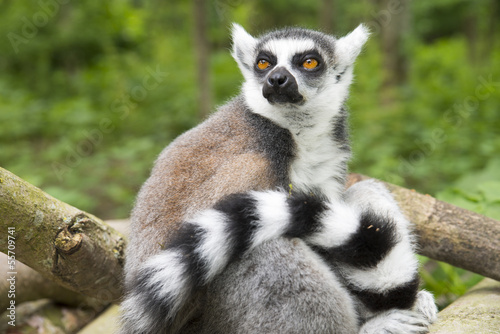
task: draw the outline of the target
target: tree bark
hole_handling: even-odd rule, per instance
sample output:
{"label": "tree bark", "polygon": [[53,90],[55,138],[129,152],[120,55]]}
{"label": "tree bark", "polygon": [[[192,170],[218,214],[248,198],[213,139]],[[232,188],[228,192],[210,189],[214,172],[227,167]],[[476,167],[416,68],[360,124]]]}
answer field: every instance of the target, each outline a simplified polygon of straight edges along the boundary
{"label": "tree bark", "polygon": [[458,334],[481,333],[499,333],[500,329],[500,282],[489,279],[485,279],[470,290],[464,295],[439,313],[438,318],[438,322],[431,327],[430,334]]}
{"label": "tree bark", "polygon": [[320,27],[324,32],[332,34],[335,30],[334,19],[333,20],[335,4],[333,0],[322,0],[322,4],[321,5],[319,21],[320,23]]}
{"label": "tree bark", "polygon": [[[122,295],[122,268],[124,257],[125,240],[120,234],[97,218],[56,199],[4,169],[0,168],[0,229],[2,236],[0,240],[0,251],[6,254],[15,256],[16,260],[20,261],[37,271],[45,277],[67,288],[98,299],[104,302],[116,301]],[[10,271],[15,272],[14,266]],[[12,230],[13,236],[9,235]]]}
{"label": "tree bark", "polygon": [[[452,205],[438,200],[428,195],[423,195],[411,190],[385,183],[388,188],[393,194],[399,205],[410,221],[414,224],[419,243],[419,253],[435,260],[446,262],[453,265],[500,281],[500,222],[484,216]],[[350,184],[363,180],[369,177],[353,173],[350,177]]]}
{"label": "tree bark", "polygon": [[[88,297],[74,291],[64,288],[53,281],[44,277],[36,271],[20,262],[16,262],[15,299],[16,305],[26,302],[46,298],[58,303],[63,304],[67,306],[93,308],[98,308],[103,306],[104,303],[94,298]],[[4,310],[8,308],[11,300],[8,297],[10,288],[10,281],[6,280],[11,276],[6,273],[10,272],[8,266],[7,255],[0,253],[0,295],[5,297],[0,299],[0,310]]]}
{"label": "tree bark", "polygon": [[397,97],[394,89],[407,81],[408,67],[408,60],[404,48],[404,37],[410,26],[410,4],[409,0],[372,0],[377,10],[373,13],[380,31],[380,43],[383,59],[384,76],[381,95],[381,102],[386,105],[392,104]]}

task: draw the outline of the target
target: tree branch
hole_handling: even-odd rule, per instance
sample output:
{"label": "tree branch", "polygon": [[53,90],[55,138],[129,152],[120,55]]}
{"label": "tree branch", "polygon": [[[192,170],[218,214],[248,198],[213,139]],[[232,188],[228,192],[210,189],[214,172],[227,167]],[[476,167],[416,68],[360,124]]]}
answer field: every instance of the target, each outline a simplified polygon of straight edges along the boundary
{"label": "tree branch", "polygon": [[[17,259],[40,273],[45,277],[65,287],[106,302],[118,300],[122,293],[122,270],[125,242],[120,234],[97,218],[56,199],[4,169],[0,167],[0,231],[5,238],[0,239],[0,251],[7,254],[9,250],[14,252]],[[8,227],[15,227],[15,249],[7,239]]]}

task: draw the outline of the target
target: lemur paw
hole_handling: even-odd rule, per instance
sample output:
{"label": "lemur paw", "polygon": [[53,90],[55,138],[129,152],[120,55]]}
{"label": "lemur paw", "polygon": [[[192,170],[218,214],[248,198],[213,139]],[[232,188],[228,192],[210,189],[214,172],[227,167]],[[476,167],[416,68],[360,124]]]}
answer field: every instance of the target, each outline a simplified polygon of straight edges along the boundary
{"label": "lemur paw", "polygon": [[417,295],[417,299],[413,308],[413,310],[420,313],[432,324],[437,320],[437,316],[438,310],[434,300],[434,296],[428,291],[422,290]]}
{"label": "lemur paw", "polygon": [[383,313],[371,319],[363,325],[358,334],[423,334],[428,333],[428,331],[430,324],[429,320],[420,312],[404,310],[398,310],[394,309]]}

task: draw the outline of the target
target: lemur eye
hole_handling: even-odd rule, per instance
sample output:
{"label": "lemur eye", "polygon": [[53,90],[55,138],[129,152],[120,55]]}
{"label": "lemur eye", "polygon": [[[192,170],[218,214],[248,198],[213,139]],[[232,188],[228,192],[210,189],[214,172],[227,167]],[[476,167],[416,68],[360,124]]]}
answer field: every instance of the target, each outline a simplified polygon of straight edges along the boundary
{"label": "lemur eye", "polygon": [[316,68],[319,64],[319,63],[316,59],[312,58],[309,58],[305,60],[302,65],[305,69],[311,70]]}
{"label": "lemur eye", "polygon": [[261,70],[264,70],[271,66],[270,62],[264,59],[260,59],[257,63],[257,67]]}

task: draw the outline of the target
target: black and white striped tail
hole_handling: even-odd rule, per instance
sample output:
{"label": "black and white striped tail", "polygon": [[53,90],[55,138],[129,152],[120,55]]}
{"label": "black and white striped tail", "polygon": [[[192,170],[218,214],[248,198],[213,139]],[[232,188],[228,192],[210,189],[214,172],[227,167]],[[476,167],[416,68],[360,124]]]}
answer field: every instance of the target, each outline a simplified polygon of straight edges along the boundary
{"label": "black and white striped tail", "polygon": [[[385,260],[397,246],[400,239],[395,222],[387,216],[379,215],[370,210],[363,212],[359,207],[342,202],[330,203],[320,196],[312,194],[289,194],[282,191],[270,191],[266,192],[252,192],[232,195],[222,200],[211,209],[203,211],[195,217],[183,223],[177,235],[162,252],[150,258],[140,270],[127,298],[122,305],[125,323],[135,327],[135,333],[162,333],[168,328],[183,305],[187,302],[194,291],[208,283],[230,263],[264,242],[281,237],[300,238],[312,246],[325,256],[346,265],[346,275],[350,274],[362,279],[358,271],[350,272],[349,268],[363,271],[372,270]],[[356,279],[352,289],[366,289]],[[386,290],[375,290],[383,294]],[[411,244],[407,248],[411,253]]]}

